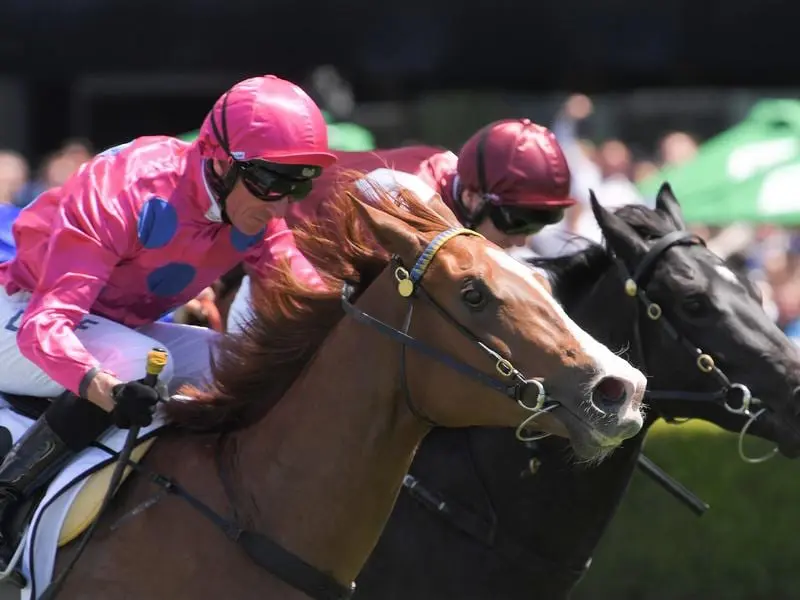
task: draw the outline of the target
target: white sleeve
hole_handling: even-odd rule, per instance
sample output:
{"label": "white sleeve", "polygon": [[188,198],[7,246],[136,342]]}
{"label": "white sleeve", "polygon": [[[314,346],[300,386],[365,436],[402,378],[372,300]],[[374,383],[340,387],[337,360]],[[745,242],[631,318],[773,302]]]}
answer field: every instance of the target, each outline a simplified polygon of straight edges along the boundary
{"label": "white sleeve", "polygon": [[389,192],[395,199],[401,190],[405,189],[412,192],[424,203],[428,203],[437,193],[434,189],[429,186],[416,175],[387,168],[379,168],[368,173],[356,183],[357,188],[362,192],[364,199],[373,201],[377,199],[374,187],[378,186]]}

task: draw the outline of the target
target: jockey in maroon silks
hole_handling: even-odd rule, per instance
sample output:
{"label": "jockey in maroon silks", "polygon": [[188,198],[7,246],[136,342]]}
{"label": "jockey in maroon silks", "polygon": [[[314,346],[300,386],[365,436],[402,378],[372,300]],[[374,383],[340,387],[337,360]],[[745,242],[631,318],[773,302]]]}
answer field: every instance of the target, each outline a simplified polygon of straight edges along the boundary
{"label": "jockey in maroon silks", "polygon": [[[576,203],[570,196],[571,176],[565,155],[551,131],[526,119],[508,119],[491,123],[470,137],[458,154],[430,146],[417,146],[365,152],[335,152],[338,158],[336,166],[323,174],[307,199],[290,207],[287,219],[289,223],[314,217],[337,185],[337,176],[344,172],[356,171],[366,173],[366,177],[388,188],[396,186],[409,189],[424,199],[437,193],[464,225],[477,231],[503,248],[523,245],[526,238],[547,225],[560,221],[566,209]],[[237,331],[248,317],[250,309],[250,279],[245,276],[229,311],[227,325],[228,331]]]}

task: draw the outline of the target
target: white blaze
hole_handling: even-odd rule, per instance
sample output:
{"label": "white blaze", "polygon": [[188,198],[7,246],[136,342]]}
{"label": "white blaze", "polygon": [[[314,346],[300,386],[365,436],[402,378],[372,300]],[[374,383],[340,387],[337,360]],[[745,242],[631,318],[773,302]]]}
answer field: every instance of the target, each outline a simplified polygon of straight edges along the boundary
{"label": "white blaze", "polygon": [[717,265],[715,268],[716,272],[725,280],[729,282],[737,285],[741,283],[737,276],[727,267],[723,265]]}
{"label": "white blaze", "polygon": [[[625,382],[628,394],[628,399],[632,397],[634,391],[643,390],[646,384],[646,379],[642,372],[614,353],[607,347],[599,342],[574,322],[534,276],[531,269],[515,260],[503,251],[493,247],[488,247],[486,251],[491,258],[495,260],[499,267],[519,277],[549,302],[553,311],[561,320],[566,328],[577,340],[583,352],[593,360],[599,377],[613,377]],[[628,401],[620,416],[624,418],[634,418],[637,411]]]}

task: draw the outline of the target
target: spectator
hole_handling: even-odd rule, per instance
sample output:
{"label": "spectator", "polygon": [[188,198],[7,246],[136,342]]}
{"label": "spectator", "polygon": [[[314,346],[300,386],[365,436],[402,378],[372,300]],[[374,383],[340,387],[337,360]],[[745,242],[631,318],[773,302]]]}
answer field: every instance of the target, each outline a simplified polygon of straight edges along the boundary
{"label": "spectator", "polygon": [[675,131],[669,133],[663,137],[659,145],[660,158],[662,166],[674,166],[686,163],[693,159],[696,155],[698,151],[698,146],[697,142],[692,136],[685,132],[679,131]]}
{"label": "spectator", "polygon": [[15,197],[26,184],[29,174],[29,168],[26,160],[17,152],[10,150],[0,150],[0,205],[12,204]]}
{"label": "spectator", "polygon": [[45,157],[40,167],[37,177],[20,190],[14,199],[14,203],[21,207],[27,206],[40,194],[46,190],[61,185],[85,162],[93,156],[92,148],[88,143],[81,140],[67,140],[59,150]]}

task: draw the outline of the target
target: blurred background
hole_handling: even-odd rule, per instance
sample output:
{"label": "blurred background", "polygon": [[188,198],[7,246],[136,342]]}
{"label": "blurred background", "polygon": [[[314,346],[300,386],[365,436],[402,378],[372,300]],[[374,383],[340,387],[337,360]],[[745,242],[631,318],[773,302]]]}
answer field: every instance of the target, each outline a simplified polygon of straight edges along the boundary
{"label": "blurred background", "polygon": [[[407,0],[401,6],[356,0],[327,2],[172,0],[168,2],[101,0],[1,0],[0,5],[0,252],[12,252],[9,228],[16,213],[47,187],[59,184],[93,153],[143,134],[192,135],[218,95],[242,77],[272,72],[303,85],[325,109],[334,147],[355,150],[418,143],[442,145],[456,151],[472,132],[495,118],[525,116],[554,129],[569,156],[579,205],[530,243],[532,251],[553,255],[570,249],[567,235],[600,236],[586,207],[590,186],[604,204],[651,203],[660,182],[670,180],[693,228],[762,288],[767,311],[791,337],[800,337],[800,58],[796,45],[800,4],[773,0],[672,0],[663,3],[628,0],[561,0],[557,2]],[[690,424],[679,427],[657,426],[647,452],[712,504],[712,510],[699,520],[639,475],[576,598],[583,599],[800,598],[800,544],[793,537],[800,529],[798,466],[779,458],[764,466],[738,462],[734,438],[709,426]]]}

